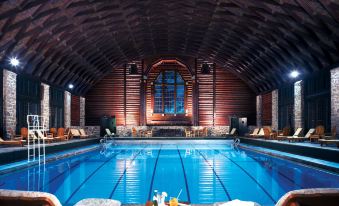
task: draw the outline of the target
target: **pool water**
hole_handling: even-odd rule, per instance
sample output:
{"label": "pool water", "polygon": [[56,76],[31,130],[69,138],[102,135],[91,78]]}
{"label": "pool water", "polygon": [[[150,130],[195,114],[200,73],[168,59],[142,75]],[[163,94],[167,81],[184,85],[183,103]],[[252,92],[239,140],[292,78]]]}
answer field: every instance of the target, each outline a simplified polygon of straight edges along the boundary
{"label": "pool water", "polygon": [[18,171],[0,176],[0,189],[12,189],[49,192],[57,196],[63,205],[72,205],[84,198],[110,198],[118,200],[124,203],[138,203],[143,204],[152,197],[155,189],[161,192],[165,191],[168,195],[167,202],[170,197],[177,197],[182,189],[179,200],[198,204],[204,204],[238,199],[257,202],[262,205],[274,205],[282,195],[291,190],[317,187],[322,188],[339,187],[339,176],[325,171],[319,170],[261,154],[241,149],[233,148],[231,144],[187,144],[173,145],[169,144],[137,145],[110,145],[91,152]]}

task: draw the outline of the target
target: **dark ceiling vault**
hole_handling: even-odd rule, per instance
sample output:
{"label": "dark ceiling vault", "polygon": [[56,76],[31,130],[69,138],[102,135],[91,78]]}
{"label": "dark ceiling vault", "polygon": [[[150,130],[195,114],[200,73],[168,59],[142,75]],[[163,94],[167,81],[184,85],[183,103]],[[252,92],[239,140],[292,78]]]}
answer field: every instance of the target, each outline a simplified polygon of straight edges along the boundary
{"label": "dark ceiling vault", "polygon": [[197,57],[216,62],[220,66],[233,72],[245,81],[255,92],[260,93],[277,87],[289,81],[286,74],[295,68],[306,74],[319,70],[328,68],[339,60],[339,1],[331,0],[222,0],[218,1],[208,0],[172,0],[168,1],[160,0],[122,0],[118,1],[108,0],[11,0],[0,3],[0,58],[3,68],[9,56],[17,56],[23,63],[22,68],[25,72],[53,84],[65,87],[68,83],[74,83],[76,93],[83,94],[114,67],[123,65],[128,62],[155,55],[170,54]]}

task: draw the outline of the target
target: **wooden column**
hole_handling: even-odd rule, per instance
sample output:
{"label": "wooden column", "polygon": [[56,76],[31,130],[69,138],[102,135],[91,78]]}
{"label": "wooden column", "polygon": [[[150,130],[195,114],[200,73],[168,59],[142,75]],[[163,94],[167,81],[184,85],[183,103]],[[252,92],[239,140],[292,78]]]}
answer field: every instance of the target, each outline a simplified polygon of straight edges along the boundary
{"label": "wooden column", "polygon": [[193,125],[198,126],[199,124],[199,87],[198,76],[197,59],[195,59],[194,77],[195,77],[194,81],[193,82]]}
{"label": "wooden column", "polygon": [[127,123],[126,120],[127,116],[126,107],[127,102],[126,89],[127,85],[126,87],[126,79],[127,81],[126,74],[127,76],[126,71],[127,65],[125,65],[124,70],[124,74],[123,72],[124,76],[124,125],[125,127]]}
{"label": "wooden column", "polygon": [[146,123],[146,92],[145,94],[146,88],[146,79],[144,77],[145,73],[144,72],[144,60],[142,60],[141,67],[142,65],[141,71],[140,88],[140,106],[139,125],[144,126]]}
{"label": "wooden column", "polygon": [[216,108],[216,66],[217,65],[213,64],[213,127],[215,126],[215,122]]}

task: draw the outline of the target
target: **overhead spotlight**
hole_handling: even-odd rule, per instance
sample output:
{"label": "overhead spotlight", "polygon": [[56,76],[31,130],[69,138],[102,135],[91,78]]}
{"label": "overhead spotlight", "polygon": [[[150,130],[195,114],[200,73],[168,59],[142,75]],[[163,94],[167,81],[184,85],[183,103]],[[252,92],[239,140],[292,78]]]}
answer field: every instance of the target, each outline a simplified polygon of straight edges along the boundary
{"label": "overhead spotlight", "polygon": [[295,70],[290,73],[290,77],[295,78],[296,78],[301,74],[297,71]]}
{"label": "overhead spotlight", "polygon": [[69,89],[73,89],[74,87],[74,85],[73,84],[69,84],[68,87]]}
{"label": "overhead spotlight", "polygon": [[16,57],[12,57],[11,59],[10,57],[10,64],[15,67],[19,66],[20,62],[19,61]]}

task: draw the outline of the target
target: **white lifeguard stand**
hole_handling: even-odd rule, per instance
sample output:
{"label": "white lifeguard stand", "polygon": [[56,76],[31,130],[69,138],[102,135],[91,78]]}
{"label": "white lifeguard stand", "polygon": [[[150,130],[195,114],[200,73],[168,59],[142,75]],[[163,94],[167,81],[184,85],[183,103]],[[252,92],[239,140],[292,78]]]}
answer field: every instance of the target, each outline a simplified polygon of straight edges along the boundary
{"label": "white lifeguard stand", "polygon": [[45,117],[38,115],[27,115],[28,136],[27,141],[27,152],[28,162],[35,161],[38,159],[39,165],[41,162],[41,157],[45,165],[45,139],[40,137],[40,136],[35,134],[40,131],[43,135],[43,133],[48,131],[49,130],[46,119]]}

